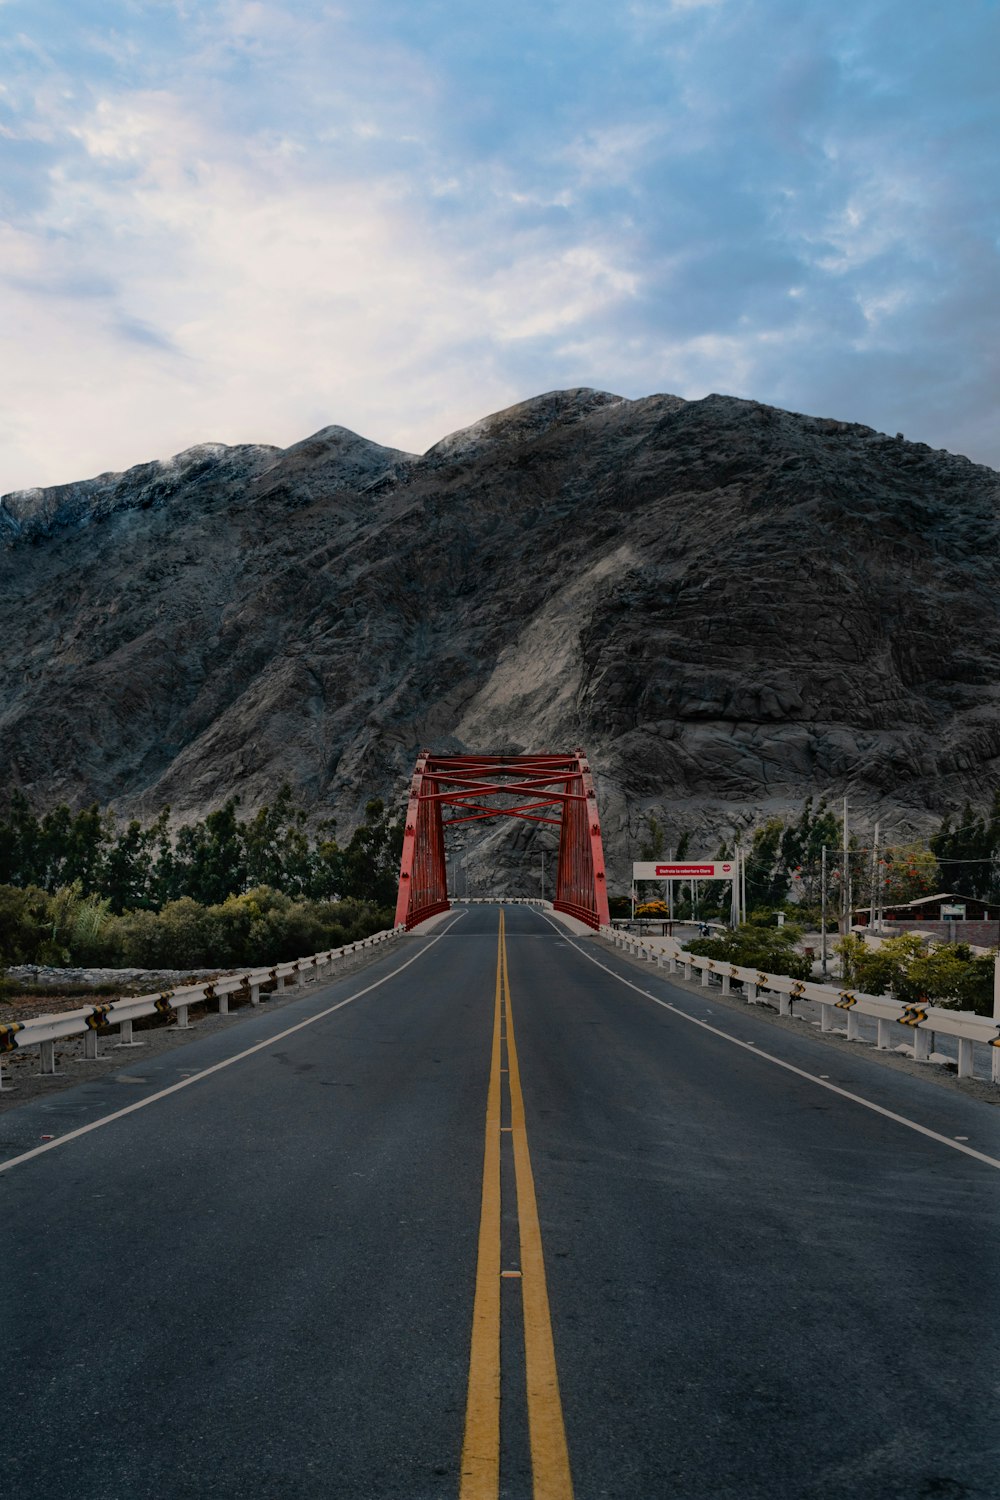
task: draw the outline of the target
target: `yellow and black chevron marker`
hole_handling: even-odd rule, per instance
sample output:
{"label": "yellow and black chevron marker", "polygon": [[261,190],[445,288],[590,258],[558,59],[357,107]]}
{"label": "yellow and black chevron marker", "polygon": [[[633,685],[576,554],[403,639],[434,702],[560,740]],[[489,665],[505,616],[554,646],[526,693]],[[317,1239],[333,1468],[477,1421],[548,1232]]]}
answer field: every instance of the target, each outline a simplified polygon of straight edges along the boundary
{"label": "yellow and black chevron marker", "polygon": [[85,1018],[86,1027],[97,1032],[108,1028],[108,1015],[112,1007],[110,1003],[103,1003],[95,1006],[90,1015]]}
{"label": "yellow and black chevron marker", "polygon": [[897,1018],[897,1023],[908,1026],[915,1027],[927,1020],[927,1009],[915,1004],[905,1005],[903,1015]]}
{"label": "yellow and black chevron marker", "polygon": [[835,1004],[836,1008],[850,1009],[857,1004],[857,998],[853,993],[843,990],[840,994],[840,999]]}
{"label": "yellow and black chevron marker", "polygon": [[769,977],[766,973],[757,972],[756,981],[758,987],[766,988],[769,983]]}
{"label": "yellow and black chevron marker", "polygon": [[739,979],[740,977],[738,970],[736,966],[730,966],[730,975],[731,979]]}
{"label": "yellow and black chevron marker", "polygon": [[790,999],[794,1000],[802,997],[805,992],[805,984],[801,981],[794,981],[790,989]]}
{"label": "yellow and black chevron marker", "polygon": [[216,992],[213,984],[207,984],[203,990],[203,996],[205,1000],[211,1000],[216,998]]}
{"label": "yellow and black chevron marker", "polygon": [[174,1009],[171,1002],[174,992],[168,991],[160,994],[154,1002],[154,1007],[157,1013],[164,1015],[168,1015],[172,1013]]}
{"label": "yellow and black chevron marker", "polygon": [[998,1032],[997,1036],[989,1040],[987,1044],[992,1047],[1000,1048],[1000,1026],[998,1026]]}
{"label": "yellow and black chevron marker", "polygon": [[9,1053],[18,1048],[17,1033],[24,1029],[23,1023],[13,1022],[0,1025],[0,1053]]}

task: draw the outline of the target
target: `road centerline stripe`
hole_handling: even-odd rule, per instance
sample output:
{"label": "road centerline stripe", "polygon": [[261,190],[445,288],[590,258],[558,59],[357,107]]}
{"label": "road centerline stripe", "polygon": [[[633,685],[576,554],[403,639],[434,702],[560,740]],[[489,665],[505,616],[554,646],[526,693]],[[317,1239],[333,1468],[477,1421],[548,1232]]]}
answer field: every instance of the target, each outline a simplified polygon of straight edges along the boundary
{"label": "road centerline stripe", "polygon": [[490,1071],[486,1113],[483,1182],[465,1426],[461,1464],[460,1500],[496,1500],[499,1492],[500,1428],[500,1314],[501,1246],[500,1155],[501,958],[502,926],[498,940]]}
{"label": "road centerline stripe", "polygon": [[529,1148],[513,1021],[503,918],[501,911],[501,954],[506,1005],[511,1121],[519,1229],[529,1435],[535,1500],[572,1500],[573,1488],[560,1394],[538,1212]]}

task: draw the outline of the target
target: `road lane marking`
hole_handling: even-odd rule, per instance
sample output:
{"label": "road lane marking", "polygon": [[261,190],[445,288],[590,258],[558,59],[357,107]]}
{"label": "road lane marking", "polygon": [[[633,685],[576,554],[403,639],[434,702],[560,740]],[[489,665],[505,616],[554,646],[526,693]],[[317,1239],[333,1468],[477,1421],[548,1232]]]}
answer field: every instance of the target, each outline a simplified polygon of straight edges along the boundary
{"label": "road lane marking", "polygon": [[142,1109],[269,1047],[329,1016],[393,979],[421,957],[448,932],[465,913],[461,911],[453,921],[419,951],[392,972],[323,1011],[214,1065],[191,1074],[180,1081],[131,1104],[54,1139],[48,1144],[34,1148],[0,1163],[0,1173],[64,1145],[102,1127]]}
{"label": "road lane marking", "polygon": [[503,915],[501,910],[501,947],[507,1023],[509,1080],[513,1148],[518,1209],[528,1412],[534,1500],[572,1500],[573,1490],[559,1387],[538,1212],[528,1142],[511,1004]]}
{"label": "road lane marking", "polygon": [[[911,1130],[1000,1171],[1000,1160],[978,1151],[850,1091],[827,1081],[824,1076],[811,1073],[760,1049],[756,1044],[744,1042],[669,1002],[662,1000],[616,972],[570,939],[570,944],[584,957],[627,987],[684,1020],[712,1033],[730,1044],[741,1048],[758,1058],[769,1062],[819,1087],[834,1093]],[[546,916],[545,920],[562,936],[564,931]]]}
{"label": "road lane marking", "polygon": [[[486,1115],[483,1188],[459,1500],[498,1500],[500,1480],[500,1280],[507,1279],[521,1283],[525,1355],[525,1376],[533,1500],[574,1500],[559,1389],[540,1231],[511,1010],[503,909],[499,920],[491,1066]],[[521,1269],[501,1269],[501,1199],[500,1134],[511,1133],[520,1246]],[[507,1073],[512,1125],[501,1127],[501,1074]],[[501,1041],[506,1041],[508,1069],[501,1069]]]}
{"label": "road lane marking", "polygon": [[490,1070],[486,1114],[483,1182],[466,1413],[461,1468],[460,1500],[497,1500],[499,1489],[500,1430],[500,1146],[501,968],[500,945],[503,936],[501,927],[498,946]]}

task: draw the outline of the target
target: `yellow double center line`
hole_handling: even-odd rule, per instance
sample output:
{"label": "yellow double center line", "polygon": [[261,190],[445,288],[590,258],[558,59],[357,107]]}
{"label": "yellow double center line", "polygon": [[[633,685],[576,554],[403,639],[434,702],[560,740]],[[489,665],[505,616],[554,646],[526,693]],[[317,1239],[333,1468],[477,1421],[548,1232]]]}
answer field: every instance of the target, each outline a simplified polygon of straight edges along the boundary
{"label": "yellow double center line", "polygon": [[512,1020],[503,910],[499,928],[491,1069],[487,1100],[483,1187],[464,1444],[462,1457],[460,1500],[498,1500],[500,1476],[500,1411],[501,1213],[501,1123],[503,1042],[506,1047],[512,1142],[520,1245],[520,1279],[524,1326],[526,1389],[534,1500],[572,1500],[572,1484],[560,1396],[535,1190],[528,1146],[523,1099]]}

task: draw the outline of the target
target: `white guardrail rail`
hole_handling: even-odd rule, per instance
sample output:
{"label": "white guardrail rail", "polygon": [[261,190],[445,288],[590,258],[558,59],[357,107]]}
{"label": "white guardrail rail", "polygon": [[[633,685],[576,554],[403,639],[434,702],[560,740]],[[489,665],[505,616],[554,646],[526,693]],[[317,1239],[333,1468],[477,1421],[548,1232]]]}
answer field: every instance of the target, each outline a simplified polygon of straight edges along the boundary
{"label": "white guardrail rail", "polygon": [[230,998],[248,999],[251,1006],[259,1006],[265,985],[269,994],[282,994],[319,979],[333,976],[338,960],[401,937],[404,927],[382,931],[343,947],[241,974],[230,974],[150,994],[103,1003],[89,1003],[77,1009],[21,1022],[0,1023],[0,1090],[3,1086],[2,1056],[34,1046],[40,1048],[41,1074],[56,1074],[55,1043],[83,1034],[85,1041],[85,1058],[98,1058],[98,1041],[119,1028],[114,1045],[122,1047],[142,1045],[133,1039],[133,1021],[155,1015],[176,1017],[173,1023],[178,1029],[189,1029],[188,1013],[191,1005],[216,1003],[219,1015],[228,1015]]}
{"label": "white guardrail rail", "polygon": [[718,981],[723,993],[734,993],[732,985],[739,984],[748,1003],[777,1001],[780,1015],[791,1015],[795,1004],[803,1001],[820,1007],[820,1026],[823,1031],[833,1030],[836,1011],[846,1014],[847,1040],[860,1040],[858,1016],[867,1016],[877,1019],[877,1049],[893,1050],[901,1035],[896,1027],[907,1027],[915,1061],[929,1061],[935,1049],[935,1033],[957,1039],[957,1077],[974,1077],[975,1046],[991,1048],[991,1079],[1000,1084],[1000,1019],[924,1004],[908,1004],[895,999],[764,972],[688,953],[669,937],[653,941],[609,927],[601,927],[601,935],[629,953],[692,981],[696,972],[704,989]]}

